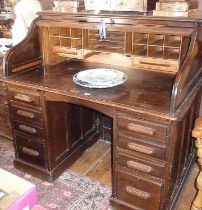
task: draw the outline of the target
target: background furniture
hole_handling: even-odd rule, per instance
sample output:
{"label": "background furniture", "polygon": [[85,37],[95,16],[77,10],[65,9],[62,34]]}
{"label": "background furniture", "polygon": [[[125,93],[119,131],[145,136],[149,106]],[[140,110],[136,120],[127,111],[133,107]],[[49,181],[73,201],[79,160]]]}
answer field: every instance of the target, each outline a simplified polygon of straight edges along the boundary
{"label": "background furniture", "polygon": [[198,190],[196,197],[192,205],[192,210],[198,210],[202,209],[202,171],[201,173],[202,165],[202,119],[201,117],[197,119],[195,123],[195,126],[192,132],[192,136],[196,138],[195,143],[195,147],[196,145],[197,151],[198,161],[200,169],[200,172],[198,176],[196,181],[196,185]]}

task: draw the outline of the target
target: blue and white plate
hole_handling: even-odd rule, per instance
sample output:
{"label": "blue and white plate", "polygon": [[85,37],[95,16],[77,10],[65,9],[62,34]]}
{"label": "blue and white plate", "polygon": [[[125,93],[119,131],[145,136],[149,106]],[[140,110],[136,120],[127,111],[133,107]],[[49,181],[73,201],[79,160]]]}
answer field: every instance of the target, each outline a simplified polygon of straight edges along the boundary
{"label": "blue and white plate", "polygon": [[73,76],[73,81],[77,84],[84,87],[93,88],[104,88],[113,87],[119,85],[123,83],[127,80],[127,75],[124,73],[120,71],[113,69],[99,68],[97,69],[91,69],[79,72]]}

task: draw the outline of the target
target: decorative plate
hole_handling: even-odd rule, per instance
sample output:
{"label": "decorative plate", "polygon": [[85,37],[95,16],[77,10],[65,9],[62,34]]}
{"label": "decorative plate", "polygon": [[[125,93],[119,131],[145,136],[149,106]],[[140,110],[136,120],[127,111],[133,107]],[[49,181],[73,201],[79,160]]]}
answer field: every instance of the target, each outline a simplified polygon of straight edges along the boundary
{"label": "decorative plate", "polygon": [[119,85],[123,83],[127,80],[127,75],[120,71],[113,69],[99,68],[97,69],[91,69],[79,72],[73,76],[73,81],[78,85],[90,88],[104,88],[113,87]]}

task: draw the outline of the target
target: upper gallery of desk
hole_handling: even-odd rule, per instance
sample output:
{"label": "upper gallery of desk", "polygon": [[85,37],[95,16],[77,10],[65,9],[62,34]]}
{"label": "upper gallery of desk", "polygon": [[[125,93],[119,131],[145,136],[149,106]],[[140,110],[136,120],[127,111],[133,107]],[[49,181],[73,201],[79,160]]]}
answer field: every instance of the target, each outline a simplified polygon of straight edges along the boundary
{"label": "upper gallery of desk", "polygon": [[[131,13],[128,15],[104,13],[97,14],[87,13],[75,13],[41,12],[39,18],[35,20],[26,38],[8,52],[5,58],[4,72],[4,76],[11,77],[6,81],[21,83],[44,89],[58,90],[68,95],[96,102],[108,104],[117,107],[132,107],[161,113],[174,115],[187,101],[191,101],[198,90],[200,86],[202,57],[201,53],[202,47],[202,37],[200,19],[196,18],[169,18],[146,16],[138,16]],[[117,69],[126,73],[128,77],[127,81],[123,85],[106,89],[90,89],[77,86],[72,79],[73,75],[79,71],[89,69],[102,68],[104,67]],[[106,37],[100,40],[98,26],[103,20],[106,28]]]}

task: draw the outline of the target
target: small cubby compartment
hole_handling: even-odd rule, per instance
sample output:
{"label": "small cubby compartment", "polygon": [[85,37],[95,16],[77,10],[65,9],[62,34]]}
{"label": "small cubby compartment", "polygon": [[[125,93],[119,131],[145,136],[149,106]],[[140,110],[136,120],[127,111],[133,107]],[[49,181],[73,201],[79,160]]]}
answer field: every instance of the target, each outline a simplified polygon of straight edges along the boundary
{"label": "small cubby compartment", "polygon": [[89,48],[92,50],[99,52],[118,53],[122,54],[124,53],[125,45],[125,32],[113,31],[108,30],[106,34],[106,39],[101,40],[99,34],[98,30],[89,30]]}
{"label": "small cubby compartment", "polygon": [[161,46],[148,46],[148,56],[151,57],[158,58],[162,58],[163,56],[163,47]]}
{"label": "small cubby compartment", "polygon": [[72,28],[70,29],[71,35],[70,33],[71,37],[72,38],[80,38],[81,40],[82,36],[82,29],[78,28]]}
{"label": "small cubby compartment", "polygon": [[51,37],[50,41],[50,45],[53,46],[59,46],[60,44],[60,39],[57,35],[56,37]]}
{"label": "small cubby compartment", "polygon": [[60,46],[64,47],[68,47],[69,49],[71,46],[71,39],[69,38],[60,37]]}
{"label": "small cubby compartment", "polygon": [[147,45],[133,45],[133,54],[137,56],[147,56]]}
{"label": "small cubby compartment", "polygon": [[60,35],[59,32],[59,27],[50,27],[48,28],[49,34],[49,36],[59,36]]}
{"label": "small cubby compartment", "polygon": [[181,44],[182,38],[181,36],[171,35],[165,35],[165,40],[164,45],[167,46],[176,48],[180,48]]}
{"label": "small cubby compartment", "polygon": [[163,57],[164,59],[168,59],[179,60],[180,56],[180,49],[178,48],[168,47],[164,47],[164,53]]}
{"label": "small cubby compartment", "polygon": [[62,27],[58,28],[60,29],[59,32],[60,36],[63,37],[70,37],[70,28]]}
{"label": "small cubby compartment", "polygon": [[147,44],[148,40],[148,33],[135,33],[137,32],[133,33],[133,43],[136,44]]}
{"label": "small cubby compartment", "polygon": [[163,46],[164,42],[164,35],[162,34],[149,34],[149,38],[148,45]]}

